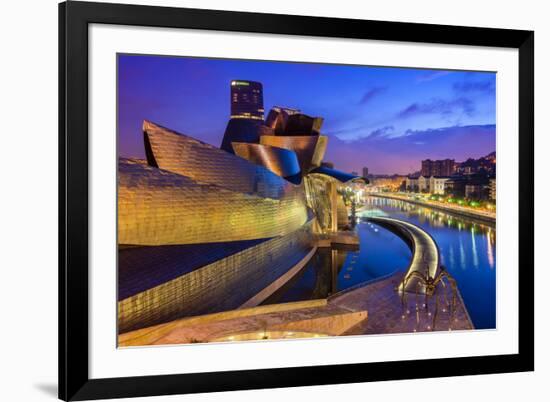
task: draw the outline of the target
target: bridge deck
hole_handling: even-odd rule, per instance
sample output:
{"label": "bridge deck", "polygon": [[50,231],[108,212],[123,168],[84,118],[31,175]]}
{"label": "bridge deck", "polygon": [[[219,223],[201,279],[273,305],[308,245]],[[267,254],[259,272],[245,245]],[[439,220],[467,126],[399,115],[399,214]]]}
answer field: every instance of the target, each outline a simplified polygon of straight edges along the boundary
{"label": "bridge deck", "polygon": [[[387,217],[370,217],[369,220],[374,223],[384,227],[401,237],[409,246],[413,254],[410,264],[404,278],[412,272],[417,271],[425,276],[427,267],[429,272],[430,277],[435,277],[439,268],[440,260],[439,248],[433,238],[425,231],[417,226],[405,221]],[[411,279],[406,287],[406,291],[416,292],[417,281]],[[419,286],[419,291],[424,292],[424,288]]]}

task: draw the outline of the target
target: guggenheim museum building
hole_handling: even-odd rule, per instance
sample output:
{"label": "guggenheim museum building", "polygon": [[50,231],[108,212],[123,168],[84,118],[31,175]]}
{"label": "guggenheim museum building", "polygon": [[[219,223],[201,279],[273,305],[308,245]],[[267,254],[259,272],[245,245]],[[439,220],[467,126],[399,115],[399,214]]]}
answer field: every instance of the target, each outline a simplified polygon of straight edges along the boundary
{"label": "guggenheim museum building", "polygon": [[143,121],[143,143],[146,159],[119,158],[118,165],[118,326],[121,333],[182,318],[259,305],[299,272],[320,247],[327,247],[349,237],[348,209],[340,190],[347,183],[367,180],[334,169],[322,161],[330,141],[322,132],[323,118],[305,115],[299,110],[275,106],[265,115],[262,83],[234,79],[230,84],[231,115],[219,148],[147,120]]}

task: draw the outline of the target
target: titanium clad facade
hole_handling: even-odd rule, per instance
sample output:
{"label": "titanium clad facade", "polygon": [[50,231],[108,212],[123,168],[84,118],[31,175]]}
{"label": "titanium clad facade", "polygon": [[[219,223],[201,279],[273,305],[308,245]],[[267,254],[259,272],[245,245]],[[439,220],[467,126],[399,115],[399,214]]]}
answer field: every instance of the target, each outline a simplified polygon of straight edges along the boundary
{"label": "titanium clad facade", "polygon": [[355,181],[362,182],[368,185],[369,180],[366,178],[340,171],[322,164],[321,166],[313,169],[309,172],[312,174],[318,174],[326,176],[332,178],[339,181],[339,182],[344,183]]}
{"label": "titanium clad facade", "polygon": [[270,111],[266,119],[266,125],[274,130],[275,135],[296,135],[300,136],[311,135],[319,135],[323,122],[323,118],[309,116],[302,113],[298,109],[294,109],[278,107],[273,107]]}
{"label": "titanium clad facade", "polygon": [[289,180],[296,176],[300,179],[300,166],[295,152],[286,149],[265,145],[233,142],[232,145],[236,155],[245,159],[253,163],[264,167],[276,174]]}
{"label": "titanium clad facade", "polygon": [[149,246],[120,246],[118,256],[118,290],[117,299],[120,301],[179,277],[183,275],[271,239],[257,239],[253,240],[226,242],[177,245]]}
{"label": "titanium clad facade", "polygon": [[306,190],[308,207],[311,208],[315,215],[316,219],[315,225],[316,231],[322,234],[330,233],[333,227],[333,215],[331,209],[331,196],[329,187],[329,183],[332,179],[326,176],[317,174],[309,174],[304,178],[304,182]]}
{"label": "titanium clad facade", "polygon": [[264,123],[263,95],[261,83],[233,80],[231,87],[231,116],[219,148],[145,120],[142,129],[147,161],[120,158],[118,168],[118,330],[122,333],[186,317],[237,309],[247,303],[259,303],[296,274],[296,270],[309,260],[317,246],[318,234],[333,234],[348,224],[347,209],[337,189],[341,182],[355,177],[332,169],[320,171],[329,138],[320,134],[323,118],[306,116],[296,109],[273,107]]}
{"label": "titanium clad facade", "polygon": [[245,302],[268,286],[307,256],[312,247],[311,241],[310,222],[296,231],[284,236],[274,238],[215,262],[118,302],[118,324],[120,333],[173,320],[178,318],[211,313],[239,308]]}
{"label": "titanium clad facade", "polygon": [[[119,159],[118,191],[118,230],[119,244],[134,245],[156,245],[189,244],[259,239],[285,235],[298,229],[307,222],[307,210],[303,187],[290,184],[283,189],[279,198],[264,198],[254,194],[245,194],[228,190],[213,184],[200,183],[188,177],[159,169],[129,159]],[[269,172],[279,180],[285,180]],[[245,163],[250,163],[231,155],[235,159],[240,159]]]}
{"label": "titanium clad facade", "polygon": [[318,141],[316,146],[312,157],[311,162],[310,170],[313,168],[320,167],[326,151],[328,143],[328,137],[323,135],[317,136]]}
{"label": "titanium clad facade", "polygon": [[326,149],[327,141],[326,137],[322,136],[267,136],[265,135],[261,137],[260,142],[263,145],[269,145],[294,151],[297,155],[300,166],[302,171],[302,175],[306,175],[311,168],[315,167],[314,163],[320,163],[324,155]]}
{"label": "titanium clad facade", "polygon": [[338,196],[337,199],[337,226],[339,230],[343,229],[349,225],[349,219],[348,210],[344,202],[344,200],[342,196]]}
{"label": "titanium clad facade", "polygon": [[296,186],[262,166],[256,165],[244,159],[205,143],[162,127],[148,121],[144,121],[143,127],[147,158],[149,165],[188,177],[198,182],[212,184],[237,192],[255,194],[262,197],[279,199]]}
{"label": "titanium clad facade", "polygon": [[289,116],[286,123],[285,130],[285,135],[317,135],[320,133],[323,119],[319,117],[311,117],[301,113],[297,113]]}
{"label": "titanium clad facade", "polygon": [[341,195],[337,193],[337,189],[342,185],[336,178],[323,174],[311,173],[304,178],[306,190],[308,206],[314,213],[316,217],[316,229],[319,233],[324,234],[336,231],[344,228],[349,225],[348,210]]}
{"label": "titanium clad facade", "polygon": [[269,127],[263,124],[263,121],[259,120],[245,119],[232,119],[228,121],[224,134],[220,148],[225,151],[231,153],[235,153],[232,144],[233,142],[254,143],[259,143],[261,135],[273,135],[274,131]]}
{"label": "titanium clad facade", "polygon": [[289,116],[296,114],[301,112],[296,109],[284,108],[276,106],[271,109],[266,118],[265,124],[269,127],[273,129],[275,135],[284,135]]}

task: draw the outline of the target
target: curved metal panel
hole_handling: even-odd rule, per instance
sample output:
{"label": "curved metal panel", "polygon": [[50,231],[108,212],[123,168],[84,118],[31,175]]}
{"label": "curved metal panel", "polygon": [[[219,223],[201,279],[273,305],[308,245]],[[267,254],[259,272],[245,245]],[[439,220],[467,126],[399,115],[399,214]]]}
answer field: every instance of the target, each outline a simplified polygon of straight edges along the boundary
{"label": "curved metal panel", "polygon": [[[179,317],[200,315],[233,309],[237,308],[289,271],[311,251],[313,241],[309,222],[298,229],[284,236],[276,237],[257,244],[161,283],[155,286],[119,301],[118,306],[118,323],[119,333],[172,320]],[[151,276],[163,275],[167,262],[176,265],[181,257],[174,253],[170,255],[160,255],[162,265],[155,258],[151,258],[152,268]],[[164,248],[155,254],[163,253]]]}
{"label": "curved metal panel", "polygon": [[289,116],[286,124],[285,131],[285,135],[319,135],[323,121],[323,118],[319,117],[312,117],[301,113],[297,113]]}
{"label": "curved metal panel", "polygon": [[284,108],[276,106],[271,109],[266,119],[266,125],[273,129],[275,135],[284,135],[284,134],[289,116],[295,113],[299,113],[299,110],[294,109]]}
{"label": "curved metal panel", "polygon": [[334,169],[324,166],[320,166],[310,171],[310,173],[315,174],[323,174],[331,177],[343,183],[351,181],[362,181],[368,184],[368,180],[360,176],[354,175]]}
{"label": "curved metal panel", "polygon": [[232,145],[236,155],[258,165],[260,165],[268,169],[278,175],[287,178],[300,174],[300,167],[296,153],[290,150],[267,145],[233,142]]}
{"label": "curved metal panel", "polygon": [[298,158],[302,173],[304,175],[310,170],[314,162],[320,161],[324,155],[324,150],[327,144],[326,137],[321,140],[322,136],[279,136],[265,135],[260,138],[260,143],[263,145],[268,145],[280,148],[291,150],[295,152]]}
{"label": "curved metal panel", "polygon": [[302,113],[298,110],[294,109],[279,107],[273,107],[270,111],[266,119],[266,125],[273,129],[275,135],[290,135],[294,136],[319,135],[324,118],[318,117],[312,117]]}
{"label": "curved metal panel", "polygon": [[303,186],[289,185],[290,191],[285,192],[280,199],[264,198],[259,196],[231,191],[215,185],[197,182],[191,178],[152,167],[134,160],[120,159],[118,175],[118,232],[119,244],[138,245],[159,245],[207,243],[268,238],[287,234],[301,227],[307,220],[308,214]]}
{"label": "curved metal panel", "polygon": [[145,144],[147,151],[149,165],[188,177],[198,182],[214,184],[233,191],[254,194],[264,197],[279,199],[288,191],[293,191],[294,184],[291,183],[262,166],[257,165],[237,156],[210,145],[144,120],[143,127]]}
{"label": "curved metal panel", "polygon": [[304,182],[306,190],[308,206],[313,212],[316,219],[316,226],[313,228],[319,233],[329,233],[336,225],[332,211],[331,200],[331,192],[329,186],[329,182],[335,180],[330,177],[323,175],[315,175],[309,174],[304,178]]}
{"label": "curved metal panel", "polygon": [[311,162],[311,167],[317,167],[321,166],[322,161],[326,152],[327,147],[328,143],[328,137],[326,136],[320,135],[318,136],[318,140]]}
{"label": "curved metal panel", "polygon": [[337,208],[337,225],[338,229],[343,229],[349,225],[348,209],[347,208],[344,202],[343,196],[339,196],[335,199],[337,200],[336,204]]}
{"label": "curved metal panel", "polygon": [[255,143],[259,143],[259,139],[261,135],[270,135],[274,133],[274,130],[264,124],[263,120],[258,120],[239,118],[233,118],[228,121],[220,149],[231,153],[235,153],[231,145],[234,142]]}

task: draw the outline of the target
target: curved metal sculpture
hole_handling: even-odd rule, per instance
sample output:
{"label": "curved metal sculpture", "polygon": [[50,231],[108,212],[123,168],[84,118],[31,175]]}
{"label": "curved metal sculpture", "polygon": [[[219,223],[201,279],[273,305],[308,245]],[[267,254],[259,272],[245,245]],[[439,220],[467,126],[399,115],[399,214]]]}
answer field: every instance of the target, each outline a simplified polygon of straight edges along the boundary
{"label": "curved metal sculpture", "polygon": [[274,130],[275,135],[303,136],[310,135],[319,135],[324,118],[318,117],[312,117],[302,113],[301,110],[275,106],[270,111],[266,119],[266,125]]}
{"label": "curved metal sculpture", "polygon": [[260,139],[260,143],[262,144],[294,151],[296,154],[302,171],[302,175],[306,175],[311,169],[319,166],[326,150],[327,143],[327,139],[325,136],[315,135],[293,136],[285,136],[263,135]]}
{"label": "curved metal sculpture", "polygon": [[357,175],[354,175],[344,172],[322,165],[310,171],[310,173],[321,174],[335,179],[343,183],[354,181],[364,182],[365,184],[369,183],[368,179]]}
{"label": "curved metal sculpture", "polygon": [[261,120],[237,118],[233,118],[228,121],[224,134],[220,148],[225,151],[230,153],[234,153],[232,146],[232,142],[259,143],[261,135],[272,135],[275,131],[264,124],[265,123]]}
{"label": "curved metal sculpture", "polygon": [[233,142],[232,146],[236,155],[245,159],[253,163],[264,167],[276,174],[296,184],[301,183],[300,167],[296,153],[290,150],[267,145],[238,142]]}
{"label": "curved metal sculpture", "polygon": [[[299,229],[309,219],[303,187],[292,184],[261,167],[268,173],[289,186],[280,198],[269,198],[258,195],[260,191],[251,194],[235,191],[210,183],[196,181],[190,177],[155,168],[141,162],[120,158],[118,168],[118,244],[137,245],[148,245],[189,244],[247,240],[281,236]],[[251,164],[235,156],[227,154],[244,163]],[[226,169],[230,170],[232,166],[228,165]]]}
{"label": "curved metal sculpture", "polygon": [[279,199],[283,197],[290,191],[296,191],[296,186],[262,166],[257,165],[235,155],[190,137],[145,120],[143,124],[143,129],[148,165],[188,177],[198,182],[213,184],[232,191],[257,195],[267,198]]}
{"label": "curved metal sculpture", "polygon": [[302,113],[296,113],[289,116],[286,123],[285,131],[285,135],[317,135],[320,133],[322,124],[323,122],[323,118],[317,117],[313,117],[306,115]]}

